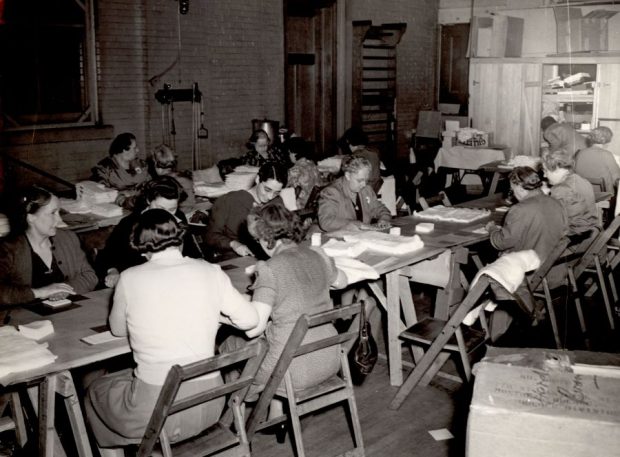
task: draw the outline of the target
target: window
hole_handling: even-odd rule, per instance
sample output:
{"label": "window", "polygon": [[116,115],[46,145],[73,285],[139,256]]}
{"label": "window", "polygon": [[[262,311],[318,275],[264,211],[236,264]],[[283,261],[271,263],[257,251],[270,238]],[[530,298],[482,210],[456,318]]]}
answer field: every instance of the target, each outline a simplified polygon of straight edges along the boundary
{"label": "window", "polygon": [[0,113],[0,127],[7,129],[28,128],[34,126],[49,126],[97,122],[96,75],[93,17],[93,0],[0,0]]}

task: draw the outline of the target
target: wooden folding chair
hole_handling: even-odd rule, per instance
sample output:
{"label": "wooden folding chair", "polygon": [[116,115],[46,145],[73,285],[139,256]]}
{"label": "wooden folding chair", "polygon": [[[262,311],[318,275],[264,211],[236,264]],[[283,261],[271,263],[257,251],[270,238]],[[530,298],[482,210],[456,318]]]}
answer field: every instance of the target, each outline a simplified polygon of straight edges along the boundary
{"label": "wooden folding chair", "polygon": [[[177,456],[196,457],[215,455],[222,456],[250,456],[250,447],[245,428],[244,416],[241,410],[241,404],[266,352],[266,344],[261,341],[256,341],[237,351],[216,356],[183,366],[175,365],[170,369],[137,452],[137,457],[149,457],[158,441],[165,457]],[[229,425],[221,422],[210,428],[207,432],[178,443],[171,443],[164,429],[165,422],[170,415],[230,394],[229,404],[232,409],[236,433],[231,431]],[[246,362],[239,378],[212,389],[181,399],[176,398],[181,385],[204,375]]]}
{"label": "wooden folding chair", "polygon": [[[398,409],[412,390],[416,387],[427,373],[431,369],[442,352],[446,351],[452,337],[456,335],[458,351],[462,356],[462,360],[467,359],[465,352],[465,342],[460,327],[467,314],[478,304],[490,285],[492,280],[487,275],[482,275],[478,281],[472,286],[464,299],[447,321],[437,322],[432,335],[427,335],[432,341],[430,345],[400,388],[390,404],[390,409]],[[412,340],[407,334],[418,331],[415,326],[405,331],[403,337],[407,339]]]}
{"label": "wooden folding chair", "polygon": [[423,210],[429,209],[431,206],[435,206],[437,204],[442,204],[447,207],[451,207],[452,205],[447,195],[444,191],[440,191],[437,195],[433,197],[426,198],[419,196],[418,202]]}
{"label": "wooden folding chair", "polygon": [[[302,344],[308,329],[339,320],[353,318],[361,312],[361,303],[355,304],[309,316],[303,315],[299,318],[289,338],[273,372],[248,419],[246,428],[248,436],[251,440],[257,430],[264,429],[287,420],[286,414],[266,421],[269,405],[274,397],[285,402],[288,406],[288,418],[292,426],[292,431],[297,457],[305,457],[300,419],[302,416],[337,403],[346,402],[351,418],[355,447],[341,456],[365,456],[362,434],[345,346],[348,341],[358,336],[358,327],[352,328],[339,334],[309,343]],[[338,374],[318,385],[302,389],[295,388],[288,368],[295,357],[334,346],[339,346],[341,368]]]}

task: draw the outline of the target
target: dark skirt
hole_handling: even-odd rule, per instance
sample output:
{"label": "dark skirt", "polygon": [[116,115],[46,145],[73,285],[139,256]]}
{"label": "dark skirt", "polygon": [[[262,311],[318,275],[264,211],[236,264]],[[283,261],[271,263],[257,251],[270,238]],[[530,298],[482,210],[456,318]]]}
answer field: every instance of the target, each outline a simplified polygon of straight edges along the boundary
{"label": "dark skirt", "polygon": [[[135,377],[131,369],[104,376],[94,381],[89,388],[85,401],[86,414],[99,446],[104,448],[109,447],[118,447],[139,443],[143,437],[146,427],[151,416],[162,386],[148,384]],[[170,416],[166,421],[165,430],[172,443],[198,434],[218,421],[225,404],[225,398],[219,398]],[[182,398],[223,384],[219,374],[217,377],[192,381],[181,386],[178,395]]]}

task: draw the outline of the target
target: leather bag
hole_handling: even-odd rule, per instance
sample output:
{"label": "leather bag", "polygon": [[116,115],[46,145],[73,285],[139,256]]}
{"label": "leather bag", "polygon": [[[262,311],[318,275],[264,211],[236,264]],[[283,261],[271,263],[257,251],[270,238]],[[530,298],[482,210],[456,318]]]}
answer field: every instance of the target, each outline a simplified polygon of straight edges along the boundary
{"label": "leather bag", "polygon": [[373,337],[371,331],[371,327],[366,316],[365,303],[362,299],[361,304],[361,310],[359,324],[359,335],[349,354],[351,375],[354,384],[358,385],[362,383],[366,377],[373,369],[378,357],[378,350],[376,342]]}

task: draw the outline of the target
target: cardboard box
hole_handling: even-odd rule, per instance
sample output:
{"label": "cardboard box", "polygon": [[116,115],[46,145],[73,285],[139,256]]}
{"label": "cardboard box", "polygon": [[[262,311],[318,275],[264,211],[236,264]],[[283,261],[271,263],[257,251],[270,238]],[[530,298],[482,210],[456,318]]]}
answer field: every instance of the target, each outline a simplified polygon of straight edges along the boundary
{"label": "cardboard box", "polygon": [[552,456],[575,457],[606,457],[617,456],[620,442],[620,379],[605,374],[618,368],[601,369],[593,366],[591,372],[581,369],[576,373],[566,356],[557,355],[560,351],[535,350],[540,359],[548,358],[538,363],[521,363],[516,359],[505,358],[502,363],[495,360],[481,362],[475,366],[475,382],[467,429],[467,457],[524,457],[545,457]]}
{"label": "cardboard box", "polygon": [[554,12],[557,28],[556,32],[557,40],[557,53],[565,53],[589,51],[601,51],[608,50],[608,19],[617,14],[617,11],[597,10],[592,11],[583,17],[581,8],[559,7],[554,7]]}
{"label": "cardboard box", "polygon": [[497,15],[492,17],[473,17],[470,47],[471,57],[520,57],[522,48],[524,20],[521,18]]}

